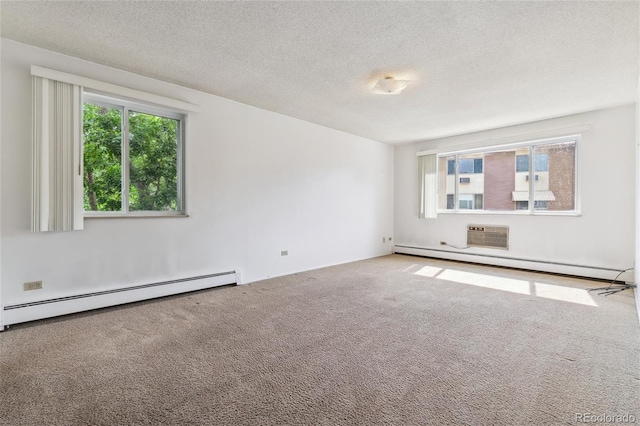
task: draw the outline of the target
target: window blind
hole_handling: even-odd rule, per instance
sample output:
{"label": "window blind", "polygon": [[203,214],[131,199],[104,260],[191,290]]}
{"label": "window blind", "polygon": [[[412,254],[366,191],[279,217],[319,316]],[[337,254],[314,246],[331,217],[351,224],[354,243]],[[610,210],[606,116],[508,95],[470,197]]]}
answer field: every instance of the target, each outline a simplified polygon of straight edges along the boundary
{"label": "window blind", "polygon": [[82,87],[33,75],[32,80],[33,135],[32,140],[33,151],[32,212],[32,232],[79,230],[83,228],[83,190],[82,167]]}
{"label": "window blind", "polygon": [[437,218],[437,183],[436,164],[437,158],[436,154],[430,154],[417,157],[418,161],[418,189],[419,211],[419,218]]}

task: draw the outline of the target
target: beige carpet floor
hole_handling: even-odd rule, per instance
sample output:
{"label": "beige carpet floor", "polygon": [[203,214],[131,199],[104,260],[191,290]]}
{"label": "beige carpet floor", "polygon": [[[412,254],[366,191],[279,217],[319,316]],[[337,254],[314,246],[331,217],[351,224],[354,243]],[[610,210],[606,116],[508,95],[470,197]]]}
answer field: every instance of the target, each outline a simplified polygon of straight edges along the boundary
{"label": "beige carpet floor", "polygon": [[0,334],[0,425],[122,425],[129,424],[170,425],[366,424],[485,425],[576,424],[576,414],[633,415],[640,423],[640,331],[631,290],[605,298],[584,290],[604,285],[599,282],[398,255],[392,255],[258,282],[250,285],[221,288],[14,326]]}

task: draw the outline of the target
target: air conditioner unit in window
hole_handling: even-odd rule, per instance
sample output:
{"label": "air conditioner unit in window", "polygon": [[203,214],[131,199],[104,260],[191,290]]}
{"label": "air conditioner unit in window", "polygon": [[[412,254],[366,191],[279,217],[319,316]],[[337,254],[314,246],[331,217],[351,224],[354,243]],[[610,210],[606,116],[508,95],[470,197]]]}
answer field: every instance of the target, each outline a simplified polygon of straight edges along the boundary
{"label": "air conditioner unit in window", "polygon": [[475,247],[495,248],[508,250],[509,230],[508,226],[469,225],[467,228],[467,245]]}

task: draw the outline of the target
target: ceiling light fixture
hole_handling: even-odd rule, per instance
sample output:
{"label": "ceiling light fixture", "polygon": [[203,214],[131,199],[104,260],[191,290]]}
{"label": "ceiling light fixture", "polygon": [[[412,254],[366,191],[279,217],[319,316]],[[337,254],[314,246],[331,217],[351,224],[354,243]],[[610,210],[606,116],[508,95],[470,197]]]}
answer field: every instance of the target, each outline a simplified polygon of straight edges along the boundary
{"label": "ceiling light fixture", "polygon": [[373,89],[375,93],[380,94],[400,94],[406,87],[410,81],[408,80],[397,80],[392,77],[388,76],[382,79],[379,79]]}

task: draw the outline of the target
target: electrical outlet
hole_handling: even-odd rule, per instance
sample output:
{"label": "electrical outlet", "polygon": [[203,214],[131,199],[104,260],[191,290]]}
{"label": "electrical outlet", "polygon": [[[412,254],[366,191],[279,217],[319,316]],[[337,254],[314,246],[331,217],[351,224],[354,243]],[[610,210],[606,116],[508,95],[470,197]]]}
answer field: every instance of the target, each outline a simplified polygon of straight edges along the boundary
{"label": "electrical outlet", "polygon": [[282,251],[281,252],[281,256],[288,256],[288,250],[284,250]]}
{"label": "electrical outlet", "polygon": [[386,243],[386,237],[382,237],[382,243]]}
{"label": "electrical outlet", "polygon": [[25,282],[24,285],[24,291],[27,291],[41,289],[43,288],[43,282],[41,281],[33,281],[31,282]]}

